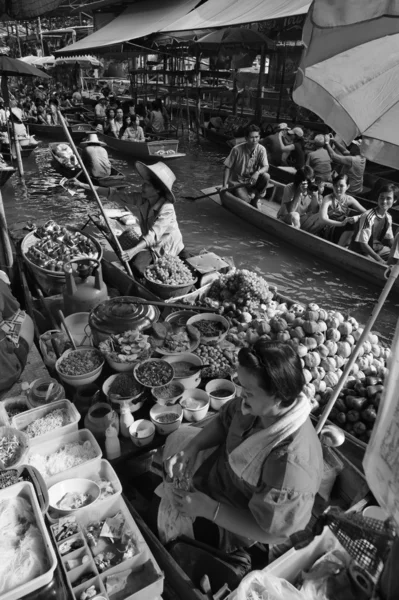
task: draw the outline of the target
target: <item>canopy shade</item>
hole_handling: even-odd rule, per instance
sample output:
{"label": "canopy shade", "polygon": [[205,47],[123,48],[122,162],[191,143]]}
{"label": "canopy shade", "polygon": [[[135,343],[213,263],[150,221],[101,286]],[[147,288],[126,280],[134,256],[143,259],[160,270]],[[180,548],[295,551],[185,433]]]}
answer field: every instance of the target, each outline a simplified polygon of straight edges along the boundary
{"label": "canopy shade", "polygon": [[77,62],[82,68],[89,67],[97,67],[101,66],[101,62],[95,57],[90,55],[84,56],[76,56],[60,57],[55,60],[55,66],[62,65],[73,65]]}
{"label": "canopy shade", "polygon": [[[399,83],[399,5],[385,0],[377,0],[370,5],[359,0],[336,0],[333,6],[326,0],[314,0],[304,28],[304,41],[307,49],[298,72],[293,97],[296,103],[314,112],[321,118],[348,143],[359,135],[363,136],[362,151],[368,159],[395,168],[399,168],[399,101],[397,92]],[[354,19],[358,8],[358,22]]]}
{"label": "canopy shade", "polygon": [[270,48],[275,48],[275,43],[267,37],[256,31],[244,28],[228,28],[214,31],[198,39],[195,43],[197,45],[201,48],[210,50],[217,49],[221,47],[226,48],[234,48],[242,50],[244,48],[256,49],[266,45]]}
{"label": "canopy shade", "polygon": [[11,58],[3,55],[4,56],[0,56],[0,75],[13,76],[25,76],[38,77],[46,79],[52,78],[47,74],[33,66],[18,59]]}
{"label": "canopy shade", "polygon": [[167,2],[162,0],[149,0],[136,3],[130,6],[111,22],[91,35],[86,37],[79,41],[62,49],[54,54],[59,55],[83,54],[92,51],[99,52],[103,49],[146,36],[159,31],[181,17],[185,15],[197,5],[200,0],[171,0]]}
{"label": "canopy shade", "polygon": [[22,57],[20,60],[30,65],[33,65],[37,67],[51,66],[54,65],[55,60],[54,56],[39,57],[32,55],[28,55],[30,56]]}
{"label": "canopy shade", "polygon": [[196,9],[181,18],[177,21],[165,26],[161,31],[180,31],[196,29],[213,28],[252,23],[265,20],[282,18],[307,13],[311,2],[304,0],[208,0]]}

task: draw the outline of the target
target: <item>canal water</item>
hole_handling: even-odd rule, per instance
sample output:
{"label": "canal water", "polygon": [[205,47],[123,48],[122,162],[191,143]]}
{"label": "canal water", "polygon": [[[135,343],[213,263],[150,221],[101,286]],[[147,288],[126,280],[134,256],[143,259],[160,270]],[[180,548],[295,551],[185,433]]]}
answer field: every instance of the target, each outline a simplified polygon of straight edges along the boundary
{"label": "canal water", "polygon": [[[251,269],[264,276],[268,282],[277,286],[281,292],[300,301],[313,301],[328,309],[333,308],[356,318],[364,325],[378,299],[379,289],[317,259],[242,221],[209,199],[192,202],[185,200],[181,196],[197,196],[203,188],[221,184],[222,178],[222,162],[227,152],[206,141],[199,142],[191,136],[180,141],[180,150],[187,153],[185,157],[169,163],[178,178],[174,187],[177,198],[176,209],[185,244],[190,251],[198,253],[205,249],[223,256],[233,257],[237,267]],[[73,197],[60,186],[61,177],[52,169],[48,142],[43,141],[28,159],[24,159],[25,176],[23,181],[15,174],[2,190],[8,224],[52,218],[61,224],[84,224],[87,220],[87,214],[98,210],[96,202],[86,192],[79,190]],[[387,342],[392,339],[399,312],[399,303],[389,298],[374,328]],[[124,172],[132,190],[139,190],[140,180],[133,167],[135,161],[123,158],[109,151],[114,166]]]}

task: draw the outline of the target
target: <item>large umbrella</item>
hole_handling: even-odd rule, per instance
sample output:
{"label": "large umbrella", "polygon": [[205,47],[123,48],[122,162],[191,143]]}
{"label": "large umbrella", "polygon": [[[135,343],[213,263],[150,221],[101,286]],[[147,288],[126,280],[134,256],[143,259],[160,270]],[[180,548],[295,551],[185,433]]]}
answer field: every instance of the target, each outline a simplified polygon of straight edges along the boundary
{"label": "large umbrella", "polygon": [[399,168],[399,99],[397,90],[399,85],[399,13],[396,3],[389,3],[385,0],[375,0],[369,3],[362,0],[336,0],[332,3],[328,0],[314,0],[307,17],[303,33],[306,50],[298,72],[293,97],[295,102],[314,112],[348,143],[359,135],[363,135],[362,152],[368,159],[393,168]]}
{"label": "large umbrella", "polygon": [[40,77],[45,79],[52,78],[42,71],[31,65],[21,60],[2,55],[0,58],[0,74],[3,79],[3,76],[21,76]]}

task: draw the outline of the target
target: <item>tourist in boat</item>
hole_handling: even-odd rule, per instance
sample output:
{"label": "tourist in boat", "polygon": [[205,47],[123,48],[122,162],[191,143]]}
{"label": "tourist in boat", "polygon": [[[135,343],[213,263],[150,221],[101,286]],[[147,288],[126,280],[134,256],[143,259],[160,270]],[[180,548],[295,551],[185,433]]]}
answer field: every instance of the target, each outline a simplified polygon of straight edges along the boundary
{"label": "tourist in boat", "polygon": [[90,176],[99,179],[97,178],[107,177],[111,175],[112,168],[106,148],[106,143],[100,141],[96,133],[90,133],[85,141],[81,141],[80,145],[83,149],[81,154],[82,160]]}
{"label": "tourist in boat", "polygon": [[70,108],[73,106],[72,104],[65,93],[61,93],[60,95],[59,104],[62,109]]}
{"label": "tourist in boat", "polygon": [[334,151],[331,146],[331,140],[330,136],[325,136],[325,145],[332,161],[338,165],[342,165],[342,173],[347,175],[351,193],[354,194],[360,194],[363,190],[363,180],[366,163],[366,158],[362,155],[359,142],[353,142],[349,148],[349,155],[345,156]]}
{"label": "tourist in boat", "polygon": [[144,131],[140,125],[140,119],[138,115],[135,115],[133,119],[130,115],[127,115],[124,120],[124,129],[120,139],[141,142],[145,141]]}
{"label": "tourist in boat", "polygon": [[78,105],[82,104],[83,98],[79,87],[75,86],[73,87],[72,100],[72,104],[74,105]]}
{"label": "tourist in boat", "polygon": [[47,119],[47,115],[46,110],[44,106],[40,104],[40,105],[37,106],[37,123],[42,125],[46,125],[48,124]]}
{"label": "tourist in boat", "polygon": [[149,115],[145,105],[141,102],[137,104],[136,103],[135,110],[136,115],[139,115],[140,119],[140,125],[143,129],[144,130],[148,127],[149,123]]}
{"label": "tourist in boat", "polygon": [[302,391],[305,381],[299,357],[289,343],[262,340],[257,341],[252,348],[242,348],[238,355],[238,377],[243,390],[242,395],[226,403],[212,420],[201,429],[183,426],[167,438],[164,453],[164,467],[167,478],[163,485],[158,524],[177,528],[180,515],[191,519],[194,537],[199,541],[211,544],[228,553],[247,548],[258,542],[271,547],[288,541],[291,535],[306,528],[311,518],[313,505],[322,480],[323,460],[321,445],[310,419],[311,403]]}
{"label": "tourist in boat", "polygon": [[98,125],[98,124],[103,125],[106,118],[106,112],[108,104],[107,98],[103,97],[104,98],[100,98],[94,108],[95,118],[95,124]]}
{"label": "tourist in boat", "polygon": [[120,133],[123,127],[124,120],[124,116],[122,108],[117,108],[115,112],[115,118],[113,122],[111,130],[111,134],[115,137],[119,139]]}
{"label": "tourist in boat", "polygon": [[246,141],[233,147],[229,155],[224,162],[225,169],[224,170],[222,192],[229,187],[243,183],[242,187],[232,191],[235,196],[249,203],[257,209],[260,198],[265,197],[267,188],[270,178],[268,171],[269,167],[266,150],[260,143],[260,128],[255,125],[249,125],[246,135]]}
{"label": "tourist in boat", "polygon": [[41,84],[35,89],[33,97],[35,101],[40,101],[45,102],[46,100],[46,93],[42,84]]}
{"label": "tourist in boat", "polygon": [[150,113],[149,122],[149,127],[151,132],[158,134],[163,132],[165,128],[165,122],[162,110],[162,108],[156,100],[152,104],[152,109]]}
{"label": "tourist in boat", "polygon": [[30,348],[33,343],[34,329],[32,319],[21,310],[18,302],[11,292],[9,285],[9,280],[7,275],[4,271],[0,271],[0,392],[10,389],[14,383],[19,380],[22,372],[25,367]]}
{"label": "tourist in boat", "polygon": [[109,135],[113,134],[114,123],[115,117],[116,114],[114,109],[112,108],[108,108],[106,115],[106,119],[102,128],[104,133],[105,134]]}
{"label": "tourist in boat", "polygon": [[58,100],[54,98],[50,100],[49,105],[49,112],[46,117],[47,119],[47,124],[51,126],[61,126],[61,122],[59,118],[58,113],[59,104]]}
{"label": "tourist in boat", "polygon": [[294,148],[290,153],[286,160],[287,164],[295,169],[300,169],[304,167],[306,162],[306,152],[305,147],[304,134],[303,130],[299,127],[294,127],[291,134],[287,141],[291,141],[294,147]]}
{"label": "tourist in boat", "polygon": [[333,180],[333,193],[325,197],[320,208],[320,225],[318,234],[325,239],[344,247],[350,244],[353,233],[355,224],[360,217],[359,215],[354,216],[350,216],[350,209],[362,214],[367,211],[358,201],[351,196],[346,194],[349,188],[348,176],[345,174],[336,176]]}
{"label": "tourist in boat", "polygon": [[317,134],[314,139],[313,142],[315,149],[308,154],[306,164],[310,166],[313,169],[315,177],[321,177],[325,182],[330,182],[332,178],[332,168],[330,156],[325,146],[325,136],[321,134]]}
{"label": "tourist in boat", "polygon": [[352,240],[349,248],[354,251],[374,259],[376,261],[385,263],[389,256],[393,243],[392,217],[388,212],[396,202],[398,190],[394,184],[386,184],[380,190],[376,207],[368,210],[362,215],[356,224]]}
{"label": "tourist in boat", "polygon": [[301,228],[301,218],[309,212],[316,211],[312,207],[312,196],[309,190],[309,183],[313,181],[314,177],[313,171],[308,165],[303,168],[296,171],[293,182],[285,186],[280,208],[276,217],[285,223],[297,228]]}

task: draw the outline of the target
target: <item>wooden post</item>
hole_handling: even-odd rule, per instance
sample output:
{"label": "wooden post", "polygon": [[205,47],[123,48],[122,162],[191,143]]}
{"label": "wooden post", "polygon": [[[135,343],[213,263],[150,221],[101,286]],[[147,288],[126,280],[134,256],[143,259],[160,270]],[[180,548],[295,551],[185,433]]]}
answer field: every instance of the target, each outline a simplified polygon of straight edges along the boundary
{"label": "wooden post", "polygon": [[280,115],[282,102],[284,87],[285,72],[286,60],[286,42],[284,42],[283,57],[282,73],[281,77],[280,86],[279,99],[278,103],[277,116],[276,118],[278,122],[280,119]]}
{"label": "wooden post", "polygon": [[261,100],[263,96],[263,83],[265,67],[266,57],[266,45],[262,43],[259,74],[257,86],[257,92],[255,112],[255,121],[260,123],[262,116],[262,105]]}
{"label": "wooden post", "polygon": [[196,119],[197,139],[199,142],[200,138],[201,113],[201,83],[200,60],[200,53],[198,47],[196,51],[195,78],[196,76]]}

